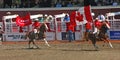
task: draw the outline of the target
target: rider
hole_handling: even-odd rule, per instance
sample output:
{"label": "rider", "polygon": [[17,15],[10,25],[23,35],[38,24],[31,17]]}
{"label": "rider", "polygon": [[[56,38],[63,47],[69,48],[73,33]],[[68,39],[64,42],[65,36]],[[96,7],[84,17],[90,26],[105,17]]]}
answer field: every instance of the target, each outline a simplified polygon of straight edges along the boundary
{"label": "rider", "polygon": [[102,22],[101,27],[100,29],[102,33],[106,35],[108,30],[109,28],[110,30],[110,25],[108,21],[106,20]]}
{"label": "rider", "polygon": [[[41,25],[40,22],[38,21],[39,19],[36,18],[32,26],[33,26],[34,33],[36,34],[37,37],[37,34],[38,34],[38,30],[40,26]],[[38,38],[38,37],[37,38]]]}
{"label": "rider", "polygon": [[97,17],[94,22],[95,27],[96,27],[100,29],[101,27],[101,22]]}

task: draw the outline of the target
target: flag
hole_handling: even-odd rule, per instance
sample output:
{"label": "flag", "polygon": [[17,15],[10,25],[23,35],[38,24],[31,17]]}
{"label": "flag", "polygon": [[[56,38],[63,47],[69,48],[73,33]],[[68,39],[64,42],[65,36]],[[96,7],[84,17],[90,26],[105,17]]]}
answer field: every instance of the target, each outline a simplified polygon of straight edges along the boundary
{"label": "flag", "polygon": [[79,10],[77,11],[72,11],[70,14],[70,24],[75,25],[73,26],[85,24],[88,22],[92,22],[92,15],[91,11],[90,0],[84,0],[84,7],[79,8]]}
{"label": "flag", "polygon": [[[81,15],[83,15],[83,23],[92,22],[93,19],[92,19],[91,6],[90,6],[90,0],[84,0],[84,7],[79,8],[78,12],[80,12]],[[87,20],[85,21],[85,20]],[[86,21],[88,21],[86,22]]]}
{"label": "flag", "polygon": [[76,26],[76,20],[75,22],[76,15],[76,11],[74,11],[70,13],[70,24]]}
{"label": "flag", "polygon": [[24,26],[28,26],[28,25],[32,24],[32,22],[30,18],[30,14],[28,13],[29,14],[25,14],[27,15],[23,17],[17,16],[16,20],[16,24],[22,27]]}
{"label": "flag", "polygon": [[76,20],[80,22],[83,21],[83,16],[84,15],[80,14],[80,12],[76,12]]}
{"label": "flag", "polygon": [[87,22],[88,21],[84,20],[84,16],[82,12],[84,10],[81,10],[81,12],[77,11],[72,11],[70,15],[70,24],[71,24],[75,26],[77,25],[81,25],[87,23]]}

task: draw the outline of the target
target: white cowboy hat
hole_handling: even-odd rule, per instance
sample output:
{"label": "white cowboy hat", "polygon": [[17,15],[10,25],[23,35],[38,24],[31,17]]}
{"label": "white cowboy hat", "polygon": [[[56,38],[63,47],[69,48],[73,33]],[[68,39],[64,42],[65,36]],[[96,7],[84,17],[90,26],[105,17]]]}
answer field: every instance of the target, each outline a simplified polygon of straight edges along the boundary
{"label": "white cowboy hat", "polygon": [[36,21],[40,20],[36,18],[35,21]]}
{"label": "white cowboy hat", "polygon": [[11,12],[7,12],[6,14],[11,14]]}
{"label": "white cowboy hat", "polygon": [[43,16],[47,17],[49,15],[46,14]]}

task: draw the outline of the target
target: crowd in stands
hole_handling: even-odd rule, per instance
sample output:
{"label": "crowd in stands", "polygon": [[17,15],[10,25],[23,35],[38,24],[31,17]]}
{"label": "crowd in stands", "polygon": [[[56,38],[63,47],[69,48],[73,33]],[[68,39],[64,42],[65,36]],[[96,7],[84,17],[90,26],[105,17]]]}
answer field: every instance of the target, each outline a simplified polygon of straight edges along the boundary
{"label": "crowd in stands", "polygon": [[[43,8],[48,7],[76,7],[83,6],[84,5],[83,1],[84,3],[84,0],[0,0],[0,8],[36,8],[34,7],[38,8],[42,8],[45,7]],[[91,5],[94,6],[116,6],[120,5],[120,0],[91,0]]]}

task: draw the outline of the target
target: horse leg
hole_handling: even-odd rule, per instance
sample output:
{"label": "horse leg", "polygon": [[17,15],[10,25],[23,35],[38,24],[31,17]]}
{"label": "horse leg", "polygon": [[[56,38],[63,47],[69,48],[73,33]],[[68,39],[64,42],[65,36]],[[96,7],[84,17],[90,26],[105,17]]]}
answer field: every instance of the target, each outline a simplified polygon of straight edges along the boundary
{"label": "horse leg", "polygon": [[92,43],[96,50],[98,49],[98,46],[96,45],[96,41],[92,41]]}
{"label": "horse leg", "polygon": [[95,37],[91,40],[93,45],[97,51],[98,47],[96,44],[96,36],[93,36]]}
{"label": "horse leg", "polygon": [[0,37],[0,45],[2,45],[2,37]]}
{"label": "horse leg", "polygon": [[112,49],[113,47],[113,46],[109,40],[105,39],[104,41],[108,43],[109,44]]}
{"label": "horse leg", "polygon": [[33,45],[37,48],[39,48],[36,44],[34,40],[34,38],[32,41]]}
{"label": "horse leg", "polygon": [[30,39],[28,43],[28,47],[31,48],[30,43],[31,45],[32,40]]}
{"label": "horse leg", "polygon": [[50,46],[45,38],[42,39],[44,40],[46,45],[49,47],[50,47]]}

